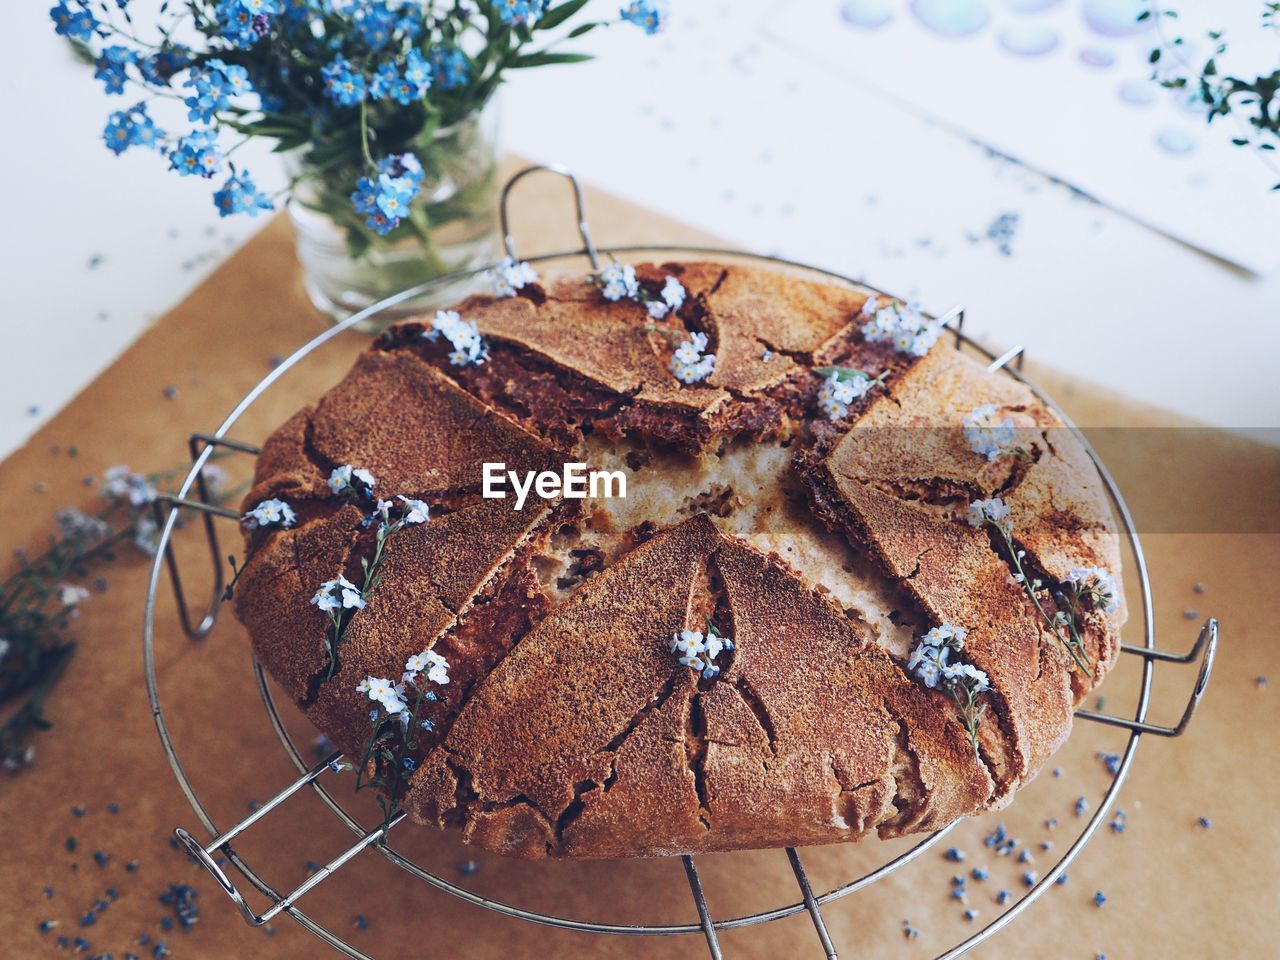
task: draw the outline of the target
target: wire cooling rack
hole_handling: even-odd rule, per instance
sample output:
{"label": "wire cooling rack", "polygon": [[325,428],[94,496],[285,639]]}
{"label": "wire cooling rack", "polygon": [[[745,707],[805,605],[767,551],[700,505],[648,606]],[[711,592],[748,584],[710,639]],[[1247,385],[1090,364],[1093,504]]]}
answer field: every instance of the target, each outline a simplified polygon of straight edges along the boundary
{"label": "wire cooling rack", "polygon": [[[679,857],[693,900],[697,921],[683,924],[623,924],[556,916],[472,892],[419,865],[389,845],[388,834],[406,818],[403,812],[372,830],[362,825],[321,781],[322,776],[342,755],[336,752],[311,766],[285,727],[259,662],[252,661],[253,675],[270,724],[300,776],[234,826],[220,829],[197,795],[181,761],[165,716],[155,669],[155,614],[162,573],[167,570],[181,627],[189,638],[206,637],[219,619],[224,585],[217,524],[223,520],[239,523],[239,513],[213,504],[201,470],[217,449],[254,456],[260,449],[228,435],[243,415],[263,394],[308,356],[345,331],[444,286],[477,278],[492,266],[449,276],[406,290],[357,313],[311,340],[271,371],[235,407],[213,433],[195,433],[188,439],[192,465],[176,494],[159,496],[153,507],[160,530],[159,549],[149,577],[143,625],[143,656],[148,695],[162,746],[179,785],[210,840],[202,841],[182,827],[173,832],[191,856],[209,871],[249,924],[260,927],[283,913],[344,954],[357,960],[375,960],[298,908],[303,897],[364,851],[373,851],[418,880],[470,904],[512,918],[586,934],[625,936],[701,935],[711,958],[723,958],[718,932],[808,913],[825,958],[837,959],[821,908],[887,877],[928,850],[956,826],[957,820],[873,869],[819,894],[814,891],[797,850],[784,850],[800,899],[755,914],[717,918],[707,900],[693,856]],[[1122,645],[1121,652],[1142,660],[1132,717],[1079,709],[1076,718],[1129,730],[1129,738],[1103,798],[1066,853],[1018,901],[985,926],[938,955],[938,960],[957,957],[988,939],[1018,917],[1054,884],[1099,828],[1126,779],[1143,734],[1174,738],[1184,732],[1204,694],[1215,656],[1219,629],[1215,619],[1206,619],[1190,652],[1179,654],[1156,649],[1150,583],[1142,548],[1128,508],[1109,472],[1083,436],[1062,412],[1021,374],[1023,350],[1020,345],[996,356],[963,333],[964,311],[958,307],[936,318],[950,328],[957,349],[968,345],[988,358],[990,372],[1000,371],[1024,383],[1071,428],[1093,458],[1129,544],[1141,601],[1142,645]],[[358,840],[288,893],[278,891],[235,851],[232,841],[267,818],[286,800],[308,788]],[[192,616],[172,538],[182,510],[198,511],[211,558],[213,586],[208,604],[198,621]],[[1147,714],[1156,665],[1199,662],[1199,674],[1181,717],[1172,727],[1149,722]],[[533,166],[519,172],[506,184],[501,200],[501,220],[507,254],[517,257],[508,221],[508,200],[515,185],[530,174],[545,170],[566,177],[571,186],[582,248],[528,259],[533,263],[584,257],[598,270],[600,253],[592,242],[579,183],[566,169],[556,166]],[[851,278],[788,260],[711,247],[646,245],[606,248],[604,254],[657,254],[670,257],[714,255],[791,267],[851,284]],[[241,889],[219,862],[223,858],[268,904],[259,912],[250,906]]]}

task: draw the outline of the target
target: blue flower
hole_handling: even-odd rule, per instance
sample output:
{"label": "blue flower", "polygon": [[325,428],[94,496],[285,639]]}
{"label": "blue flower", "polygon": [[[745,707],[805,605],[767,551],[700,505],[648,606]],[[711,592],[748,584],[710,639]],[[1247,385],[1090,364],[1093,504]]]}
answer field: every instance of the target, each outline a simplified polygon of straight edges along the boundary
{"label": "blue flower", "polygon": [[541,18],[546,6],[545,0],[499,0],[495,3],[501,20],[510,25],[533,25]]}
{"label": "blue flower", "polygon": [[425,176],[422,166],[414,154],[410,153],[391,154],[378,163],[378,174],[385,174],[393,178],[402,178],[411,181],[416,189],[421,187]]}
{"label": "blue flower", "polygon": [[118,155],[133,146],[154,147],[163,136],[163,132],[157,128],[148,114],[144,104],[137,104],[133,108],[112,113],[103,134],[107,147]]}
{"label": "blue flower", "polygon": [[175,74],[189,65],[191,61],[190,51],[184,47],[167,47],[151,55],[137,58],[137,65],[144,79],[149,83],[159,86],[167,86]]}
{"label": "blue flower", "polygon": [[669,20],[668,5],[665,0],[634,0],[631,4],[620,11],[620,15],[623,20],[642,28],[646,35],[652,35],[662,31],[666,27]]}
{"label": "blue flower", "polygon": [[279,0],[220,0],[215,12],[217,22],[220,28],[219,35],[238,47],[247,49],[270,30],[270,16],[280,12]]}
{"label": "blue flower", "polygon": [[431,85],[433,77],[432,67],[417,49],[413,49],[407,54],[403,76],[405,80],[421,91],[416,96],[420,98]]}
{"label": "blue flower", "polygon": [[378,185],[368,177],[362,177],[357,181],[356,190],[350,197],[356,212],[367,215],[377,212]]}
{"label": "blue flower", "polygon": [[91,40],[98,25],[97,21],[87,9],[82,8],[78,0],[61,0],[56,6],[50,9],[50,16],[55,24],[55,31],[59,35],[84,41]]}
{"label": "blue flower", "polygon": [[197,130],[180,139],[169,155],[172,170],[176,170],[182,176],[196,175],[209,178],[218,172],[221,167],[223,158],[216,144],[216,134],[211,130]]}
{"label": "blue flower", "polygon": [[246,68],[237,65],[232,66],[217,58],[206,61],[202,68],[193,72],[183,87],[194,89],[195,95],[185,98],[184,103],[189,109],[188,118],[193,121],[212,123],[217,113],[228,108],[231,97],[252,91]]}
{"label": "blue flower", "polygon": [[310,22],[313,16],[318,13],[323,13],[323,6],[320,0],[284,0],[282,15],[287,22],[297,24]]}
{"label": "blue flower", "polygon": [[338,55],[330,64],[322,68],[321,72],[325,85],[325,91],[337,104],[344,106],[355,106],[362,102],[366,95],[366,82],[364,76],[353,69],[353,65],[344,56]]}
{"label": "blue flower", "polygon": [[372,2],[363,4],[357,11],[355,25],[360,36],[371,50],[377,51],[389,43],[400,21],[399,12],[391,10],[386,2]]}
{"label": "blue flower", "polygon": [[453,89],[466,84],[470,77],[470,64],[465,54],[457,48],[435,48],[429,54],[430,63],[433,69],[435,77],[443,89]]}
{"label": "blue flower", "polygon": [[107,94],[122,94],[127,80],[126,67],[137,60],[137,54],[128,48],[120,45],[112,45],[104,48],[95,63],[94,78],[103,81]]}
{"label": "blue flower", "polygon": [[393,90],[400,84],[400,76],[394,64],[390,62],[385,62],[378,67],[369,85],[369,94],[374,99],[383,99],[391,95]]}
{"label": "blue flower", "polygon": [[245,213],[255,217],[259,211],[274,209],[271,201],[258,190],[247,170],[231,176],[219,191],[214,193],[214,202],[221,216],[225,217],[239,213]]}
{"label": "blue flower", "polygon": [[406,178],[393,178],[386,174],[380,174],[378,180],[379,193],[376,201],[378,209],[390,219],[397,221],[408,213],[410,204],[417,191],[417,186]]}
{"label": "blue flower", "polygon": [[356,211],[366,216],[366,224],[377,233],[384,235],[398,227],[420,187],[423,175],[421,166],[411,153],[388,156],[378,166],[377,178],[363,177],[358,181],[356,190],[350,197]]}

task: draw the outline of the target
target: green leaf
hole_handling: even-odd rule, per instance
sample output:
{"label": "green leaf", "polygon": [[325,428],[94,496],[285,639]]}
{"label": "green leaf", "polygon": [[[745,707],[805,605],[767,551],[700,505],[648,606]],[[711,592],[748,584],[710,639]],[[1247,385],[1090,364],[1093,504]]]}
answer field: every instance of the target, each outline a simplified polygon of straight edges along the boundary
{"label": "green leaf", "polygon": [[550,30],[559,26],[576,14],[587,4],[590,0],[568,0],[558,6],[548,9],[536,24],[536,28],[540,30]]}
{"label": "green leaf", "polygon": [[584,35],[602,25],[598,22],[591,22],[582,24],[572,30],[567,36],[568,39],[575,39]]}
{"label": "green leaf", "polygon": [[509,65],[509,69],[521,69],[549,65],[582,63],[593,59],[592,55],[573,53],[557,53],[546,51],[542,51],[516,57]]}

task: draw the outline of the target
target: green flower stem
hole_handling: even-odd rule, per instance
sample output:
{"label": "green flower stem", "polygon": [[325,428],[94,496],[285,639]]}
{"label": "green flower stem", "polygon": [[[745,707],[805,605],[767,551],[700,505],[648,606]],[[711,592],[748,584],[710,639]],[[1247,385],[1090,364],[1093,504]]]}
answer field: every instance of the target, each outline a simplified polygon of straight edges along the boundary
{"label": "green flower stem", "polygon": [[[387,539],[405,526],[400,520],[387,525],[381,523],[377,529],[374,552],[371,558],[361,558],[363,577],[360,590],[361,598],[367,605],[380,581],[378,571],[384,560],[384,550]],[[329,662],[324,681],[332,679],[338,669],[338,652],[345,633],[356,611],[345,607],[329,610],[330,628],[326,633],[326,644]]]}
{"label": "green flower stem", "polygon": [[362,153],[366,164],[372,169],[376,169],[376,162],[373,157],[369,145],[369,132],[367,100],[362,100],[360,104],[360,129]]}
{"label": "green flower stem", "polygon": [[1092,677],[1087,655],[1082,641],[1074,630],[1071,638],[1063,635],[1060,621],[1045,610],[1040,600],[1035,586],[1027,577],[1022,565],[1018,550],[1015,545],[1010,532],[1004,525],[988,520],[989,524],[999,531],[1008,551],[1019,581],[1038,612],[1045,621],[1053,634],[1070,654],[1077,665],[1087,676]]}
{"label": "green flower stem", "polygon": [[961,684],[949,685],[949,692],[960,710],[975,756],[979,756],[978,735],[978,729],[985,707],[978,703],[977,696],[967,685]]}

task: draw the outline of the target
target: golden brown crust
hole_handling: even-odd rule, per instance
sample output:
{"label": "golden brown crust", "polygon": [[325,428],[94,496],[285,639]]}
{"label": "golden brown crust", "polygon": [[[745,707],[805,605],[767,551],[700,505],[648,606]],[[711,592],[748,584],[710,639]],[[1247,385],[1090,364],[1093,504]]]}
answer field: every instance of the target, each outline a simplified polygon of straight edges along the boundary
{"label": "golden brown crust", "polygon": [[[1103,488],[1083,447],[1027,388],[940,344],[919,360],[861,336],[863,291],[750,267],[684,262],[636,268],[651,294],[676,275],[689,293],[679,313],[653,322],[638,302],[607,303],[581,276],[549,281],[509,300],[475,296],[457,308],[477,325],[491,353],[485,365],[457,368],[419,320],[387,331],[333,390],[282,425],[264,446],[247,507],[271,496],[288,500],[299,516],[295,528],[253,531],[235,605],[266,668],[339,748],[358,757],[370,732],[369,703],[355,688],[366,675],[396,678],[407,656],[430,647],[450,661],[450,681],[428,707],[404,807],[415,821],[458,829],[469,842],[510,856],[600,858],[810,844],[921,832],[1007,801],[1068,735],[1073,706],[1114,663],[1122,614],[1081,613],[1092,676],[1077,669],[1012,578],[999,543],[964,521],[969,500],[1000,495],[1014,509],[1014,534],[1031,574],[1056,583],[1079,565],[1119,569],[1118,540]],[[652,500],[646,516],[531,496],[523,510],[480,496],[480,463],[499,460],[518,472],[556,468],[610,450],[636,467],[631,483],[710,474],[706,487]],[[371,470],[380,493],[429,499],[433,518],[389,538],[377,588],[344,633],[336,674],[328,680],[327,617],[309,602],[319,584],[341,573],[357,581],[374,536],[360,509],[328,490],[328,471],[343,463]],[[908,672],[903,647],[880,626],[891,605],[900,623],[965,627],[965,658],[990,677],[976,754],[954,701]],[[669,635],[709,619],[736,644],[716,679],[701,678],[667,651]],[[834,423],[815,411],[825,365],[885,373],[886,389],[872,391]],[[989,461],[970,450],[960,426],[983,403],[1014,420],[1025,455]],[[707,332],[718,361],[709,383],[682,386],[668,371],[671,350],[691,330]],[[755,482],[725,450],[755,443],[781,447],[769,490],[785,490],[787,510],[752,501]]]}

